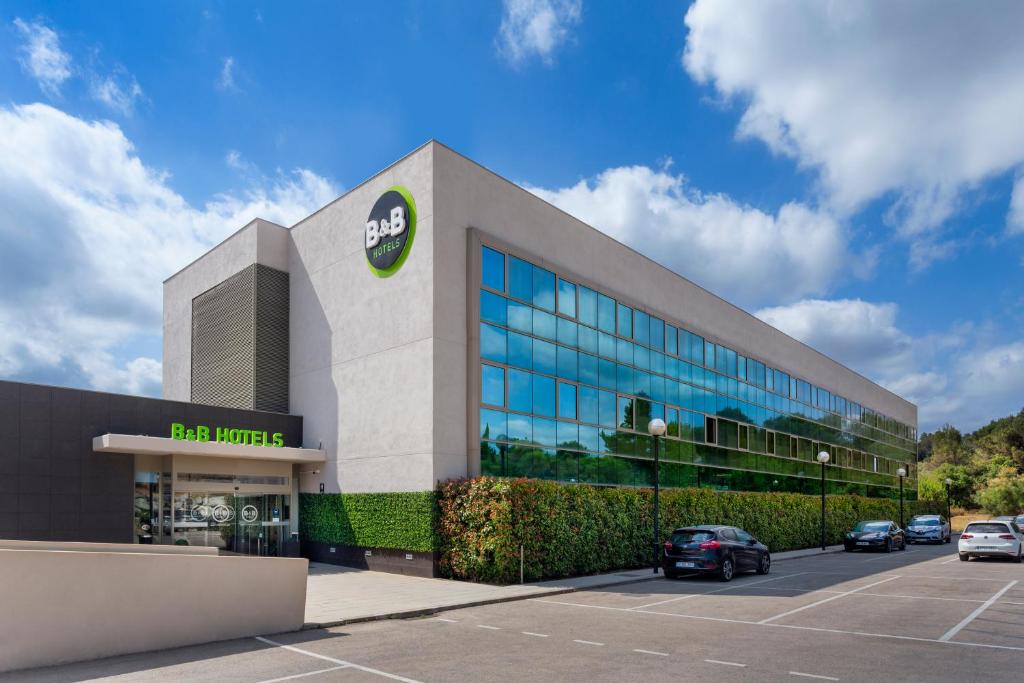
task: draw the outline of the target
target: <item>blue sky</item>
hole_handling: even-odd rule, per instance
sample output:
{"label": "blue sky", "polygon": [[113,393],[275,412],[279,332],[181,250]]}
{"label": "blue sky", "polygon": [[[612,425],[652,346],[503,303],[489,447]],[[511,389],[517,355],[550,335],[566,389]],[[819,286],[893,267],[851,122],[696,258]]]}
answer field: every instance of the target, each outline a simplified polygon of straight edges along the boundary
{"label": "blue sky", "polygon": [[159,395],[160,281],[257,215],[289,225],[432,137],[522,185],[919,404],[923,430],[949,422],[968,429],[1024,407],[1024,126],[1024,50],[1018,37],[1024,6],[992,2],[984,14],[951,4],[818,2],[597,3],[586,0],[509,0],[499,3],[435,2],[355,3],[4,3],[0,23],[0,377]]}

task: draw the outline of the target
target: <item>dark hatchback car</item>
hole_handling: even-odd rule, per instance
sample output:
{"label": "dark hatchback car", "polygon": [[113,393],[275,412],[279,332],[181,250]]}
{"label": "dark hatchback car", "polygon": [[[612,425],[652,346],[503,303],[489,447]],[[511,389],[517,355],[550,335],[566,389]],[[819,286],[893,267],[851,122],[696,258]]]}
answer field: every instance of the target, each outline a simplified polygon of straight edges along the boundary
{"label": "dark hatchback car", "polygon": [[769,574],[771,563],[768,547],[760,543],[744,530],[735,527],[712,525],[677,528],[669,541],[665,541],[662,562],[665,578],[677,578],[681,575],[695,573],[715,573],[724,581],[731,581],[735,574],[742,571],[755,571],[760,574]]}
{"label": "dark hatchback car", "polygon": [[846,534],[844,541],[844,548],[847,553],[856,550],[874,549],[889,552],[895,549],[906,550],[906,540],[903,530],[898,527],[895,522],[883,520],[857,522],[852,531]]}

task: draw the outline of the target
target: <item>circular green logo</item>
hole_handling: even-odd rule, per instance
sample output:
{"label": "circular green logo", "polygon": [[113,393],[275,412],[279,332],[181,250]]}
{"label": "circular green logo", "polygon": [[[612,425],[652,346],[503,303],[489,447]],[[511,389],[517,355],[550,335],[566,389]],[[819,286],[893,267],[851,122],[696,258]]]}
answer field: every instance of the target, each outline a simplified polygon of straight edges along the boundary
{"label": "circular green logo", "polygon": [[416,225],[416,213],[415,204],[410,192],[402,186],[394,186],[385,191],[373,206],[367,220],[365,230],[365,248],[368,265],[372,272],[379,277],[388,277],[396,272],[406,260],[414,238]]}

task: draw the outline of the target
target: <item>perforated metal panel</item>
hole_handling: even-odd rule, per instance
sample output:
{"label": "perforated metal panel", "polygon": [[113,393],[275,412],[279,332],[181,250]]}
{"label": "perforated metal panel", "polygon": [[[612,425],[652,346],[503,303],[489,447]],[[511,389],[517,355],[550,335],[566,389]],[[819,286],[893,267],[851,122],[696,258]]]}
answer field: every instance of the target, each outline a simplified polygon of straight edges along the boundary
{"label": "perforated metal panel", "polygon": [[259,264],[248,267],[195,298],[192,303],[192,329],[191,398],[193,402],[228,407],[288,412],[289,332],[288,274]]}

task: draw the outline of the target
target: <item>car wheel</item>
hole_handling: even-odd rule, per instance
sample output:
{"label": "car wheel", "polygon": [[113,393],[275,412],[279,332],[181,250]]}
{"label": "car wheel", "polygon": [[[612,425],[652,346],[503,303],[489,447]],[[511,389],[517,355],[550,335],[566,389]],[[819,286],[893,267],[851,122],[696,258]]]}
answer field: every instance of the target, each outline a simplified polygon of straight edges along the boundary
{"label": "car wheel", "polygon": [[947,535],[944,542],[948,544],[951,543],[951,535]]}
{"label": "car wheel", "polygon": [[960,561],[966,562],[969,561],[969,555],[960,552],[959,557]]}
{"label": "car wheel", "polygon": [[763,553],[760,558],[757,570],[756,570],[758,574],[764,575],[769,573],[771,564],[770,555],[767,553]]}
{"label": "car wheel", "polygon": [[906,551],[907,549],[907,541],[903,540],[900,545],[900,551]]}
{"label": "car wheel", "polygon": [[720,570],[720,579],[725,582],[729,582],[733,579],[735,568],[732,558],[726,557],[722,562]]}
{"label": "car wheel", "polygon": [[885,554],[886,553],[891,553],[893,549],[892,539],[890,538],[889,538],[884,549]]}
{"label": "car wheel", "polygon": [[1017,556],[1012,560],[1016,563],[1021,563],[1022,561],[1022,556],[1021,551],[1019,548]]}

